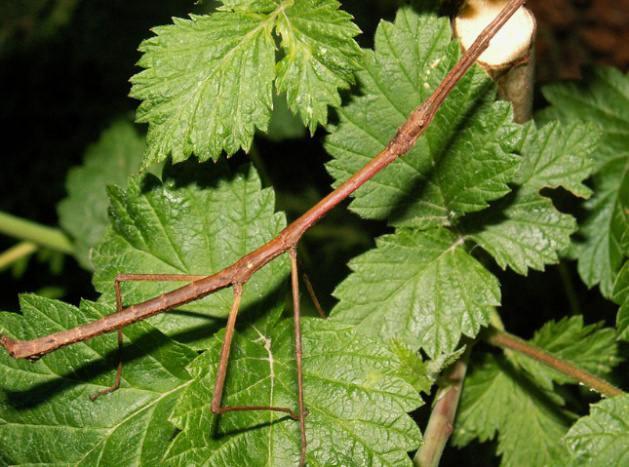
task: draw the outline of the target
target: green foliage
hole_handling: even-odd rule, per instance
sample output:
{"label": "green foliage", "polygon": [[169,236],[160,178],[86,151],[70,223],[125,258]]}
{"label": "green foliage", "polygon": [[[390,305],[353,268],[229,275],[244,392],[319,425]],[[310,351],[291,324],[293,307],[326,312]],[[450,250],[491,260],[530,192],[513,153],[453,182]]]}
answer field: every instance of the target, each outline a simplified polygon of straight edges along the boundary
{"label": "green foliage", "polygon": [[491,307],[500,305],[500,293],[498,281],[479,263],[464,250],[462,240],[443,228],[424,231],[399,230],[396,234],[377,239],[377,248],[351,261],[349,265],[353,272],[335,291],[335,295],[340,301],[331,315],[357,327],[366,333],[384,338],[399,338],[415,349],[422,347],[431,356],[452,351],[458,344],[461,334],[472,336],[477,334],[481,326],[487,323]]}
{"label": "green foliage", "polygon": [[559,212],[549,199],[539,193],[541,189],[562,187],[578,196],[589,196],[589,189],[581,183],[590,173],[591,163],[589,156],[594,148],[597,133],[592,126],[580,124],[561,125],[553,122],[537,131],[532,124],[527,125],[523,139],[521,164],[513,181],[517,184],[516,190],[492,208],[479,215],[465,226],[471,233],[471,237],[491,255],[502,268],[510,267],[520,274],[526,274],[529,268],[543,270],[545,264],[558,262],[558,253],[570,245],[569,235],[577,228],[574,219],[570,216]]}
{"label": "green foliage", "polygon": [[[454,350],[463,334],[473,338],[488,321],[491,308],[501,305],[498,280],[469,253],[472,241],[487,251],[499,265],[525,275],[529,268],[543,270],[545,265],[558,262],[558,253],[570,246],[570,235],[577,228],[574,218],[557,210],[550,199],[540,194],[540,190],[562,187],[581,197],[590,194],[583,182],[591,170],[590,154],[594,148],[598,133],[594,127],[579,123],[550,125],[538,130],[532,123],[522,128],[513,124],[509,106],[494,102],[493,86],[480,70],[474,69],[461,80],[417,145],[406,155],[357,190],[350,208],[365,218],[385,218],[398,228],[395,234],[379,238],[377,247],[349,263],[352,273],[333,293],[340,300],[331,314],[371,334],[386,338],[398,337],[414,349],[423,348],[431,357]],[[451,43],[448,21],[402,8],[393,24],[382,22],[376,34],[376,53],[366,51],[366,69],[359,74],[363,95],[341,109],[341,121],[326,142],[335,159],[327,165],[338,184],[383,148],[414,105],[429,94],[458,56],[458,45]]]}
{"label": "green foliage", "polygon": [[[495,101],[495,92],[490,80],[480,69],[474,68],[459,83],[443,105],[425,134],[406,155],[357,190],[349,208],[363,217],[373,219],[386,219],[391,225],[422,227],[453,225],[465,212],[478,211],[488,206],[488,202],[509,193],[508,183],[513,177],[518,161],[514,153],[520,133],[512,121],[511,109],[504,103]],[[459,57],[459,46],[452,42],[449,21],[431,14],[419,15],[410,8],[401,8],[394,23],[382,22],[378,28],[375,39],[375,52],[365,51],[365,69],[358,74],[362,95],[340,110],[340,123],[326,141],[326,148],[334,158],[327,166],[338,185],[383,149],[415,106],[429,96]]]}
{"label": "green foliage", "polygon": [[[613,328],[604,328],[604,323],[584,325],[582,316],[574,316],[557,321],[549,321],[537,331],[529,342],[549,352],[556,357],[575,364],[579,367],[593,374],[606,378],[610,376],[612,370],[620,361],[617,346],[615,342],[616,334]],[[553,389],[553,382],[560,384],[575,383],[573,379],[530,358],[519,354],[515,354],[511,357],[523,369],[535,377],[536,381],[549,389]]]}
{"label": "green foliage", "polygon": [[602,295],[611,298],[614,281],[625,257],[629,255],[629,221],[627,211],[629,204],[629,152],[627,144],[629,140],[629,76],[611,68],[595,68],[584,85],[575,83],[551,85],[544,88],[544,95],[553,105],[540,116],[545,120],[553,118],[565,121],[587,121],[599,127],[602,132],[602,138],[593,155],[595,163],[594,184],[595,195],[585,206],[588,214],[575,245],[574,255],[578,260],[579,272],[584,282],[590,287],[599,284]]}
{"label": "green foliage", "polygon": [[466,445],[474,438],[484,441],[494,439],[498,434],[498,452],[502,457],[501,465],[512,466],[535,465],[565,465],[571,456],[561,442],[561,438],[568,430],[571,418],[561,407],[563,400],[551,391],[536,386],[503,357],[487,355],[480,366],[476,367],[466,378],[453,438],[455,445],[460,446]]}
{"label": "green foliage", "polygon": [[[233,172],[224,165],[199,165],[191,162],[165,168],[162,180],[152,175],[131,179],[127,190],[115,187],[110,187],[111,225],[102,242],[94,251],[93,260],[95,267],[94,284],[108,302],[114,303],[114,278],[118,273],[133,274],[185,274],[208,275],[222,269],[277,235],[286,224],[285,215],[275,212],[275,197],[272,189],[262,189],[258,175],[251,165],[245,165]],[[214,318],[227,316],[233,300],[231,290],[222,290],[198,301],[183,306],[174,313],[162,314],[152,318],[151,323],[166,334],[190,342],[201,340],[193,345],[205,347],[205,341],[213,331]],[[286,282],[289,261],[283,258],[272,262],[252,277],[247,284],[242,302],[243,313],[251,312],[253,306],[265,308]],[[122,293],[126,304],[138,303],[168,290],[183,286],[186,282],[128,282],[123,284]]]}
{"label": "green foliage", "polygon": [[[528,343],[602,378],[609,378],[623,356],[618,340],[629,340],[628,100],[627,74],[597,68],[589,84],[550,86],[544,92],[552,106],[539,116],[543,126],[513,124],[510,105],[496,101],[495,85],[480,68],[472,68],[454,89],[417,146],[355,192],[349,208],[363,218],[387,223],[332,222],[308,233],[300,247],[300,258],[320,262],[319,269],[340,266],[339,252],[360,243],[360,255],[349,262],[350,274],[333,292],[339,300],[328,319],[302,319],[307,465],[412,465],[408,453],[420,447],[423,412],[409,416],[431,393],[442,372],[462,356],[469,365],[454,433],[454,445],[494,440],[503,465],[626,464],[628,396],[596,402],[589,416],[577,418],[593,395],[574,386],[578,381],[514,350],[486,353],[483,326],[498,325],[502,290],[508,302],[529,299],[516,289],[524,278],[497,270],[493,262],[522,276],[557,262],[562,253],[578,256],[581,277],[619,305],[616,331],[577,315],[561,319],[561,311],[539,328]],[[130,124],[119,120],[87,151],[84,165],[71,171],[67,181],[68,198],[58,206],[62,225],[74,238],[77,259],[94,273],[93,282],[101,298],[75,306],[33,294],[21,296],[21,314],[0,312],[0,333],[27,340],[91,322],[114,312],[114,279],[118,273],[208,275],[226,267],[277,236],[286,225],[286,215],[276,211],[274,190],[264,187],[252,165],[216,159],[250,147],[256,130],[267,132],[269,141],[259,143],[255,159],[269,184],[275,167],[259,157],[278,140],[302,137],[328,122],[328,107],[338,108],[338,118],[324,144],[333,157],[327,167],[337,186],[383,150],[407,115],[437,87],[461,54],[447,20],[428,11],[439,1],[399,9],[394,22],[381,22],[375,36],[375,50],[360,50],[353,39],[360,31],[335,0],[223,0],[202,6],[209,13],[154,28],[154,36],[140,44],[142,71],[132,78],[132,95],[142,101],[136,118],[150,125],[146,145]],[[233,301],[233,292],[227,288],[125,328],[123,386],[92,403],[87,396],[112,384],[117,360],[116,335],[109,334],[64,348],[34,363],[13,360],[0,351],[0,465],[297,465],[300,453],[299,423],[280,411],[240,411],[214,416],[210,410],[225,331],[220,329]],[[270,405],[297,410],[294,322],[288,316],[288,261],[284,255],[271,262],[246,282],[223,397],[223,405]],[[186,282],[124,282],[122,289],[126,306],[154,298]],[[313,186],[281,196],[290,216],[301,214],[320,194]],[[160,175],[132,176],[143,162],[145,167],[173,156]],[[575,198],[586,198],[584,223],[555,207],[575,208]],[[358,88],[342,108],[339,92],[354,83],[354,72],[364,66],[357,74]],[[316,252],[309,240],[317,235],[324,247]],[[388,229],[369,251],[373,233]],[[557,297],[544,297],[551,307]]]}
{"label": "green foliage", "polygon": [[[125,339],[134,343],[125,350],[125,366],[121,389],[92,403],[88,396],[113,384],[116,362],[116,337],[112,335],[101,336],[56,352],[35,363],[14,360],[3,351],[0,355],[0,379],[2,383],[0,394],[0,459],[5,465],[44,464],[103,465],[156,465],[163,456],[169,441],[175,433],[175,426],[167,420],[180,393],[191,381],[185,366],[197,356],[194,351],[169,339],[147,323],[139,323],[124,329]],[[78,308],[61,302],[32,295],[23,295],[20,300],[23,316],[13,313],[0,312],[0,332],[20,338],[32,338],[77,326],[114,312],[112,307],[84,300]]]}
{"label": "green foliage", "polygon": [[[454,436],[455,445],[464,446],[476,437],[482,442],[498,437],[498,452],[502,457],[502,465],[567,465],[571,456],[561,441],[576,416],[565,409],[565,401],[554,389],[554,383],[577,383],[568,377],[526,356],[509,353],[507,357],[486,354],[481,364],[474,367],[466,379]],[[608,376],[614,366],[619,363],[614,330],[597,325],[583,326],[583,319],[579,316],[547,323],[538,331],[530,342],[555,356],[601,376]]]}
{"label": "green foliage", "polygon": [[[137,114],[138,121],[149,123],[145,164],[163,160],[171,153],[174,162],[182,161],[194,153],[200,160],[217,159],[224,150],[229,156],[241,148],[250,148],[255,129],[267,130],[272,106],[273,82],[279,92],[286,92],[289,106],[313,132],[319,123],[327,123],[327,105],[340,106],[338,90],[349,86],[353,80],[353,72],[359,65],[359,49],[353,38],[360,31],[351,21],[351,16],[338,9],[339,5],[335,0],[302,1],[286,0],[259,1],[225,1],[219,11],[206,15],[174,20],[174,24],[155,28],[155,36],[144,41],[139,48],[143,54],[139,64],[144,70],[132,78],[132,96],[142,101]],[[273,30],[281,37],[279,45],[284,56],[276,63]]]}
{"label": "green foliage", "polygon": [[592,405],[590,415],[579,419],[565,436],[566,443],[575,453],[578,464],[592,466],[626,465],[629,461],[629,417],[629,395],[627,394],[604,400]]}
{"label": "green foliage", "polygon": [[83,165],[73,169],[68,173],[66,185],[68,197],[58,204],[59,223],[74,239],[75,254],[81,265],[89,269],[95,268],[90,258],[92,249],[101,239],[109,222],[107,211],[109,204],[106,189],[107,185],[124,185],[129,177],[138,171],[144,150],[144,140],[127,120],[118,120],[103,132],[98,142],[87,149]]}
{"label": "green foliage", "polygon": [[[304,350],[304,398],[309,413],[305,421],[308,443],[307,461],[309,465],[412,465],[406,452],[417,448],[420,437],[417,427],[406,413],[420,405],[421,400],[414,388],[398,376],[400,361],[380,343],[360,336],[348,326],[336,323],[332,320],[307,319],[303,322]],[[299,435],[298,424],[285,415],[272,412],[249,412],[229,414],[222,417],[217,427],[209,410],[222,338],[220,334],[213,342],[209,350],[192,363],[193,382],[178,401],[171,420],[182,430],[167,452],[167,465],[297,465],[299,457]],[[292,321],[269,319],[260,327],[253,325],[235,340],[223,405],[259,404],[295,408],[296,387]]]}
{"label": "green foliage", "polygon": [[617,328],[618,338],[629,341],[629,262],[625,262],[625,263],[618,275],[617,278],[614,290],[614,299],[620,306],[617,316]]}

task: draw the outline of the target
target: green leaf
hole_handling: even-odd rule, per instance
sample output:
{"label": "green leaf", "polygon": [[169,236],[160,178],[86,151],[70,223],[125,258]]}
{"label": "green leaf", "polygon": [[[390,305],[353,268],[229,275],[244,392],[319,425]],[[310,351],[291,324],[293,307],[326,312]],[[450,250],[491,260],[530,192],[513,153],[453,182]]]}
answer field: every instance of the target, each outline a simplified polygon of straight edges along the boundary
{"label": "green leaf", "polygon": [[551,107],[545,110],[538,116],[541,120],[546,121],[558,119],[564,121],[587,121],[599,127],[604,132],[601,142],[594,155],[596,165],[595,172],[612,159],[628,156],[627,139],[629,135],[629,75],[611,67],[596,67],[587,71],[582,82],[552,84],[545,86],[542,90],[544,97],[550,102]]}
{"label": "green leaf", "polygon": [[340,301],[332,311],[332,316],[357,327],[365,333],[387,339],[397,338],[415,349],[422,348],[431,356],[450,352],[455,349],[462,335],[475,336],[481,326],[487,324],[490,310],[500,304],[500,291],[497,279],[464,250],[461,239],[443,228],[424,231],[402,230],[393,235],[383,236],[377,240],[377,247],[356,258],[349,263],[352,274],[337,287],[334,294]]}
{"label": "green leaf", "polygon": [[537,192],[542,189],[562,187],[577,196],[588,199],[592,191],[581,182],[590,176],[593,164],[590,157],[596,149],[600,136],[600,132],[596,126],[577,122],[565,124],[554,122],[544,126],[540,129],[536,129],[534,124],[527,125],[527,130],[524,134],[521,165],[513,181],[528,191]]}
{"label": "green leaf", "polygon": [[617,277],[614,289],[614,301],[620,305],[620,308],[617,315],[617,320],[616,324],[617,328],[618,339],[629,341],[629,261],[625,261],[623,266]]}
{"label": "green leaf", "polygon": [[[233,172],[224,165],[199,165],[191,162],[166,168],[162,181],[151,175],[130,180],[127,191],[117,188],[110,188],[112,226],[107,232],[103,241],[95,250],[93,258],[96,269],[94,280],[95,287],[111,302],[113,301],[113,282],[116,274],[185,274],[208,275],[226,267],[276,236],[286,224],[284,214],[274,212],[275,194],[269,189],[262,189],[259,178],[252,166],[246,165]],[[233,299],[232,291],[225,289],[200,300],[182,306],[175,312],[161,314],[151,318],[150,322],[161,331],[199,346],[217,328],[211,317],[225,317],[230,310]],[[272,262],[255,274],[246,286],[241,308],[243,313],[275,301],[276,294],[281,293],[288,273],[288,261],[283,257]],[[126,305],[137,303],[186,284],[181,282],[128,282],[123,284],[122,290]]]}
{"label": "green leaf", "polygon": [[[304,319],[303,327],[304,400],[309,413],[305,419],[308,444],[307,465],[412,465],[406,452],[418,448],[420,436],[417,426],[406,413],[421,405],[421,399],[412,386],[396,375],[400,368],[400,361],[383,344],[359,335],[349,327],[330,320]],[[182,430],[167,453],[168,465],[297,465],[299,457],[299,422],[276,412],[239,412],[227,413],[216,420],[209,410],[222,339],[216,339],[209,350],[192,363],[190,369],[195,379],[177,403],[171,419]],[[293,325],[289,319],[278,323],[271,321],[263,328],[251,327],[235,338],[223,401],[224,405],[260,404],[296,408],[296,372],[294,362]]]}
{"label": "green leaf", "polygon": [[[114,380],[117,351],[117,338],[112,334],[98,337],[55,352],[34,363],[22,360],[13,360],[4,350],[0,355],[0,457],[6,465],[43,464],[84,465],[158,465],[176,431],[168,419],[178,396],[191,381],[185,367],[197,355],[192,350],[169,339],[146,323],[139,323],[125,328],[124,370],[120,390],[91,402],[88,396],[111,385]],[[21,301],[22,314],[0,312],[0,332],[27,339],[70,328],[99,318],[114,311],[112,307],[85,301],[77,308],[61,302],[32,295],[22,295]]]}
{"label": "green leaf", "polygon": [[592,164],[589,156],[595,148],[598,132],[592,125],[577,123],[562,125],[554,122],[537,130],[533,124],[528,125],[523,140],[521,165],[514,179],[518,186],[510,195],[497,202],[489,209],[465,220],[465,229],[471,234],[471,238],[490,254],[504,270],[508,266],[518,273],[526,275],[529,268],[543,270],[545,265],[559,262],[558,254],[569,247],[571,234],[576,230],[576,223],[572,216],[558,212],[551,200],[539,194],[541,189],[562,187],[578,196],[587,197],[591,191],[581,182],[589,176]]}
{"label": "green leaf", "polygon": [[543,270],[545,265],[558,262],[558,253],[570,245],[570,236],[576,229],[576,222],[572,216],[559,212],[554,206],[551,200],[536,193],[528,193],[516,189],[514,193],[501,200],[484,213],[464,220],[464,228],[472,239],[493,257],[500,267],[504,269],[508,266],[518,273],[526,275],[529,268]]}
{"label": "green leaf", "polygon": [[74,238],[75,255],[81,265],[88,269],[94,268],[90,258],[92,249],[101,239],[108,224],[107,209],[109,204],[106,187],[114,184],[124,186],[128,178],[138,172],[144,149],[144,140],[136,131],[131,123],[123,119],[115,122],[103,132],[98,142],[87,148],[83,165],[70,170],[66,181],[67,197],[57,205],[60,225]]}
{"label": "green leaf", "polygon": [[[438,225],[450,225],[463,214],[487,208],[489,201],[499,198],[510,191],[507,185],[517,169],[518,159],[512,152],[516,149],[520,131],[512,122],[511,108],[503,102],[496,102],[493,84],[483,71],[474,67],[458,84],[443,105],[425,134],[409,152],[356,191],[350,208],[364,218],[385,219],[394,226],[415,226],[423,228]],[[365,51],[365,70],[358,73],[362,94],[340,110],[340,123],[326,140],[326,149],[335,158],[327,166],[338,185],[381,151],[414,108],[430,95],[459,57],[459,45],[451,41],[450,25],[447,18],[438,18],[432,14],[419,14],[408,8],[401,8],[394,23],[381,22],[376,33],[375,52]]]}
{"label": "green leaf", "polygon": [[274,45],[271,34],[272,18],[236,11],[232,12],[217,12],[204,16],[191,16],[190,20],[174,19],[174,24],[154,28],[155,36],[144,41],[139,48],[143,54],[139,64],[144,70],[132,78],[131,96],[143,101],[137,110],[137,121],[149,124],[145,165],[163,160],[171,153],[174,162],[183,161],[194,152],[202,161],[211,158],[217,159],[224,150],[230,156],[240,148],[249,149],[256,128],[266,130],[270,116],[274,62]]}
{"label": "green leaf", "polygon": [[629,206],[629,152],[624,159],[620,158],[613,159],[602,167],[594,176],[595,196],[584,205],[588,211],[588,217],[582,226],[580,233],[582,239],[577,241],[575,254],[578,259],[578,271],[584,282],[590,287],[599,284],[602,295],[611,299],[613,284],[616,276],[622,265],[624,259],[629,253],[623,245],[629,230],[628,210]]}
{"label": "green leaf", "polygon": [[620,466],[629,464],[629,393],[612,398],[603,400],[591,406],[590,415],[579,419],[564,438],[568,446],[575,452],[579,465],[598,466],[605,466],[615,465]]}
{"label": "green leaf", "polygon": [[610,299],[615,278],[622,264],[624,256],[628,255],[629,223],[626,210],[629,204],[629,152],[627,145],[629,138],[629,76],[611,68],[593,68],[582,83],[572,83],[546,86],[542,92],[553,106],[542,113],[541,118],[547,120],[553,118],[565,121],[587,121],[599,127],[602,132],[602,139],[593,155],[595,162],[594,187],[595,196],[586,204],[588,216],[580,232],[580,237],[576,242],[574,255],[578,260],[578,270],[584,282],[590,287],[599,284],[602,294]]}
{"label": "green leaf", "polygon": [[297,1],[278,16],[277,29],[285,55],[277,65],[277,89],[281,92],[286,92],[290,108],[300,115],[312,134],[319,123],[327,124],[327,105],[338,107],[342,104],[338,89],[348,88],[354,81],[353,72],[360,67],[361,50],[353,39],[361,30],[351,21],[352,16],[339,9],[339,3],[335,0]]}
{"label": "green leaf", "polygon": [[[287,92],[289,105],[313,131],[319,123],[326,123],[328,105],[340,106],[338,89],[348,87],[353,81],[353,71],[358,67],[359,49],[353,38],[359,31],[348,14],[338,9],[339,3],[333,0],[304,1],[282,0],[245,1],[226,1],[220,10],[204,16],[191,15],[190,20],[174,18],[174,24],[155,28],[155,36],[144,41],[139,48],[143,54],[139,64],[144,70],[132,78],[131,96],[142,101],[137,114],[138,121],[149,124],[148,147],[144,165],[165,159],[171,153],[174,162],[185,160],[193,153],[201,160],[217,159],[223,151],[230,155],[241,148],[247,150],[250,146],[256,128],[266,132],[271,114],[273,83],[275,79],[277,90]],[[276,64],[273,32],[276,27],[284,57]]]}
{"label": "green leaf", "polygon": [[[620,361],[618,350],[615,340],[616,334],[612,328],[604,328],[603,322],[585,326],[582,316],[565,317],[558,322],[552,321],[548,322],[536,332],[530,342],[564,361],[570,362],[585,370],[602,377],[608,377],[613,369]],[[569,383],[576,383],[573,379],[521,354],[514,354],[513,359],[547,389],[553,390],[553,381],[560,384]]]}
{"label": "green leaf", "polygon": [[482,363],[471,370],[466,378],[452,441],[457,446],[467,445],[474,438],[485,441],[498,437],[498,454],[502,456],[501,465],[510,466],[534,465],[539,466],[565,466],[571,458],[561,439],[570,426],[570,416],[560,408],[564,401],[554,393],[537,386],[504,358],[491,355],[486,355]]}

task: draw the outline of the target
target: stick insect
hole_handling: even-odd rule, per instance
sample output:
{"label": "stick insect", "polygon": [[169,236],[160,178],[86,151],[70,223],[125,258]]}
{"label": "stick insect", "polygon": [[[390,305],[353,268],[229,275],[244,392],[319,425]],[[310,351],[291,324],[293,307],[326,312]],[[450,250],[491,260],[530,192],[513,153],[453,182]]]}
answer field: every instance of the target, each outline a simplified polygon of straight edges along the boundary
{"label": "stick insect", "polygon": [[[209,276],[150,274],[139,275],[121,274],[115,280],[116,312],[100,319],[72,329],[30,340],[15,340],[7,336],[0,337],[0,342],[12,357],[35,360],[59,348],[117,330],[119,349],[122,345],[122,327],[201,298],[226,287],[233,287],[234,300],[227,321],[225,337],[221,352],[211,409],[214,414],[219,415],[232,411],[262,410],[282,412],[299,422],[301,442],[299,464],[305,466],[307,442],[305,424],[306,411],[304,396],[297,256],[296,247],[303,234],[314,224],[361,186],[412,148],[419,137],[423,134],[444,101],[459,80],[488,46],[491,39],[526,0],[511,0],[500,13],[481,33],[431,95],[413,111],[384,149],[340,186],[325,197],[287,227],[276,237],[222,270]],[[243,288],[253,273],[284,253],[288,253],[290,257],[298,392],[298,411],[285,407],[259,406],[222,406],[222,397],[228,366],[230,350]],[[189,281],[187,285],[137,304],[124,308],[119,284],[126,281]],[[119,387],[123,364],[119,360],[114,385],[91,396],[95,398],[113,391]]]}

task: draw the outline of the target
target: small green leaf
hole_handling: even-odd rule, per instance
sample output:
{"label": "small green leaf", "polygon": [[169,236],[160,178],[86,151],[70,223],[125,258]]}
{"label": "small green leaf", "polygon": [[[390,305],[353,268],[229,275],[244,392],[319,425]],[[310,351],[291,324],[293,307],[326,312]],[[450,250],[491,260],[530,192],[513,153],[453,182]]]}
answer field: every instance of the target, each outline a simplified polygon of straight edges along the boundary
{"label": "small green leaf", "polygon": [[[95,250],[93,257],[95,268],[94,285],[109,301],[113,301],[113,282],[116,274],[185,274],[208,275],[226,267],[276,236],[286,224],[284,214],[274,212],[275,194],[269,189],[262,189],[259,178],[252,166],[246,165],[233,172],[223,164],[201,165],[190,162],[166,168],[162,181],[151,175],[130,180],[127,191],[117,188],[110,188],[112,226],[107,232],[103,241]],[[151,323],[165,333],[198,345],[216,330],[216,323],[210,318],[227,316],[233,299],[231,290],[222,290],[205,298],[185,305],[175,312],[160,314],[150,319]],[[247,284],[242,303],[242,313],[254,306],[262,306],[282,291],[288,272],[288,263],[285,257],[272,262],[254,275]],[[172,289],[183,286],[186,282],[125,282],[122,289],[126,305],[140,302]]]}
{"label": "small green leaf", "polygon": [[339,9],[339,3],[335,0],[301,1],[297,0],[290,8],[286,8],[278,17],[277,30],[281,38],[281,46],[285,54],[284,58],[277,64],[277,89],[281,92],[286,92],[290,108],[300,115],[312,134],[319,123],[327,124],[327,105],[337,107],[341,105],[341,100],[338,90],[348,88],[354,81],[353,72],[360,67],[361,52],[353,37],[360,33],[359,29],[351,20],[351,15]]}
{"label": "small green leaf", "polygon": [[98,142],[87,149],[83,165],[72,169],[69,173],[66,182],[67,196],[57,207],[61,226],[72,235],[75,247],[75,254],[81,265],[88,269],[95,268],[90,258],[92,249],[101,239],[108,224],[107,209],[109,204],[106,187],[113,184],[124,186],[130,176],[138,172],[144,149],[144,141],[127,120],[118,120],[103,132]]}
{"label": "small green leaf", "polygon": [[439,371],[435,372],[430,371],[430,365],[435,360],[431,360],[427,365],[422,359],[419,353],[413,350],[397,339],[392,339],[389,344],[391,351],[396,355],[399,360],[401,369],[398,375],[407,381],[418,392],[422,392],[428,396]]}
{"label": "small green leaf", "polygon": [[498,437],[498,452],[502,457],[501,466],[565,466],[570,459],[568,451],[561,442],[562,436],[567,432],[570,425],[571,416],[560,407],[564,404],[561,398],[552,392],[537,386],[504,358],[491,355],[486,355],[482,363],[471,370],[466,378],[452,441],[457,446],[467,445],[474,438],[485,441]]}
{"label": "small green leaf", "polygon": [[[104,335],[57,351],[34,363],[10,358],[6,352],[0,352],[0,457],[8,465],[40,464],[106,466],[158,465],[176,428],[167,420],[178,396],[191,381],[185,366],[197,356],[194,351],[169,339],[146,323],[138,323],[125,328],[124,368],[120,390],[91,402],[89,395],[113,384],[117,359],[117,340],[114,334]],[[22,314],[0,312],[0,332],[17,338],[28,339],[71,328],[114,312],[113,307],[86,301],[78,308],[61,302],[32,295],[22,295],[21,301]]]}
{"label": "small green leaf", "polygon": [[414,349],[422,348],[431,356],[450,352],[455,349],[462,335],[475,336],[481,326],[487,324],[490,310],[500,304],[500,291],[497,279],[464,250],[461,239],[444,229],[416,231],[402,229],[393,235],[387,235],[377,239],[377,247],[354,259],[349,263],[352,273],[337,288],[333,294],[340,300],[331,313],[335,318],[356,326],[363,332],[386,339],[397,338]]}
{"label": "small green leaf", "polygon": [[594,185],[595,196],[586,204],[588,216],[577,238],[573,254],[578,260],[578,270],[584,282],[590,287],[599,284],[602,294],[611,299],[613,283],[625,256],[629,255],[629,221],[627,211],[629,204],[629,151],[627,145],[629,138],[629,76],[615,69],[599,67],[589,71],[582,83],[574,83],[551,85],[543,89],[544,95],[553,106],[541,113],[541,120],[559,119],[563,121],[587,121],[600,128],[602,136],[593,157],[595,162]]}
{"label": "small green leaf", "polygon": [[[601,377],[608,377],[613,369],[620,361],[618,350],[615,340],[616,334],[612,328],[604,328],[604,322],[585,326],[582,316],[565,317],[558,322],[552,321],[548,322],[536,332],[533,338],[529,342],[543,349],[561,360],[573,363],[579,367]],[[576,383],[573,379],[521,354],[513,354],[515,361],[547,389],[553,390],[553,381],[560,384],[569,383]]]}
{"label": "small green leaf", "polygon": [[617,320],[616,324],[617,328],[618,339],[629,341],[629,261],[626,260],[617,277],[614,289],[614,301],[620,305],[620,308],[617,315]]}
{"label": "small green leaf", "polygon": [[[518,159],[513,153],[519,140],[519,127],[513,124],[510,106],[502,102],[496,102],[493,84],[483,71],[474,67],[457,85],[443,105],[425,134],[409,152],[356,191],[350,208],[364,218],[385,219],[394,226],[414,226],[424,228],[437,225],[452,225],[462,214],[487,208],[489,201],[499,198],[510,191],[507,185],[517,169]],[[401,8],[394,23],[381,22],[376,33],[375,52],[365,51],[365,70],[358,73],[362,94],[340,110],[340,123],[326,140],[326,149],[335,158],[326,166],[339,185],[383,149],[413,109],[430,95],[459,57],[459,45],[452,42],[449,20],[430,14],[418,14],[410,8]]]}
{"label": "small green leaf", "polygon": [[564,438],[568,446],[576,453],[578,465],[586,465],[594,467],[620,466],[629,465],[629,393],[612,398],[603,400],[591,406],[590,415],[579,419],[570,430]]}
{"label": "small green leaf", "polygon": [[[406,413],[421,405],[421,399],[412,386],[396,375],[400,369],[400,361],[383,344],[356,334],[350,327],[329,320],[305,319],[303,325],[304,398],[308,413],[305,421],[308,444],[307,463],[311,465],[412,465],[406,452],[418,448],[420,436],[417,426]],[[172,416],[174,423],[182,430],[167,453],[167,465],[256,465],[290,466],[298,464],[300,443],[298,422],[282,414],[268,411],[228,413],[217,419],[211,415],[210,406],[222,339],[216,339],[208,351],[193,362],[190,369],[194,376],[193,382],[179,400]],[[243,333],[235,337],[223,401],[223,405],[272,405],[296,409],[296,373],[294,361],[293,324],[289,319],[279,323],[269,322],[266,327],[250,327]]]}

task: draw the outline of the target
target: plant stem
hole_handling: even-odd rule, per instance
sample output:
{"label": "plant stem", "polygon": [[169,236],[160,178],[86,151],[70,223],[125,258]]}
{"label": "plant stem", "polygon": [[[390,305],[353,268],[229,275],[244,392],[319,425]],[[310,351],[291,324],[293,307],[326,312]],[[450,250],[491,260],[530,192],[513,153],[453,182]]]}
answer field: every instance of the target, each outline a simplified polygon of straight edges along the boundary
{"label": "plant stem", "polygon": [[581,315],[582,313],[578,297],[571,277],[570,272],[562,260],[557,266],[564,289],[567,298],[570,305],[571,313],[574,315]]}
{"label": "plant stem", "polygon": [[15,262],[34,253],[37,249],[37,245],[31,242],[23,241],[12,247],[7,250],[0,255],[0,271],[5,269]]}
{"label": "plant stem", "polygon": [[443,380],[443,385],[437,392],[427,427],[424,433],[423,444],[416,454],[414,460],[414,465],[418,467],[438,467],[444,449],[452,432],[469,360],[472,344],[470,343],[462,356],[451,366]]}
{"label": "plant stem", "polygon": [[568,376],[607,397],[611,397],[624,394],[623,391],[610,383],[573,364],[554,356],[540,348],[504,331],[492,329],[485,339],[490,344],[505,349],[510,349],[523,354],[540,362]]}
{"label": "plant stem", "polygon": [[4,212],[0,212],[0,232],[18,239],[32,242],[39,245],[69,254],[73,253],[73,248],[70,241],[64,233],[57,229],[41,225],[34,222],[22,219]]}

